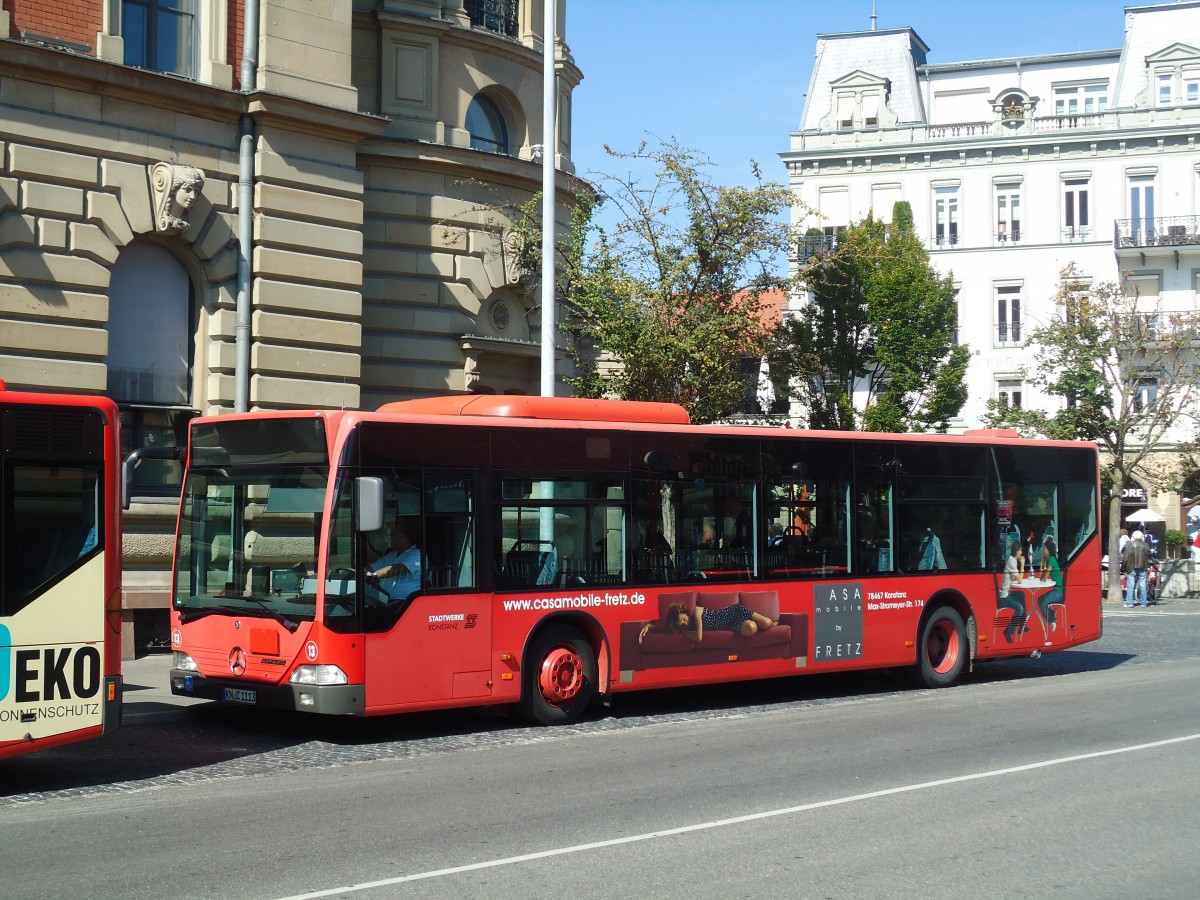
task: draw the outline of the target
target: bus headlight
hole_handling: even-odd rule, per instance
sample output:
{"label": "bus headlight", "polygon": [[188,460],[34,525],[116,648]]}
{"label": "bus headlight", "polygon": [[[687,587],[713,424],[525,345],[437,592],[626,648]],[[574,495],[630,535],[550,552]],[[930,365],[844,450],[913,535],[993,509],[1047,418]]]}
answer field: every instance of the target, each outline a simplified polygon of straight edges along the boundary
{"label": "bus headlight", "polygon": [[316,685],[343,685],[348,684],[348,677],[337,665],[302,665],[296,669],[288,681],[293,684]]}
{"label": "bus headlight", "polygon": [[172,651],[172,668],[180,670],[191,671],[198,671],[198,667],[194,660],[187,653],[179,651]]}

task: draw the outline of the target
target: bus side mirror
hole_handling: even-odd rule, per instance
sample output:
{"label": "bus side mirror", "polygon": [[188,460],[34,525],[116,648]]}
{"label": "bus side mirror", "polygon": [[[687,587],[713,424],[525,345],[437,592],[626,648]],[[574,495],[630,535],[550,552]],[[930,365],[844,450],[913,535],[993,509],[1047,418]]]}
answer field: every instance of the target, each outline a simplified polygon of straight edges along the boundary
{"label": "bus side mirror", "polygon": [[125,459],[122,468],[122,499],[123,509],[129,510],[131,503],[132,487],[135,470],[142,459],[153,459],[176,460],[180,459],[182,454],[182,447],[147,447],[133,450]]}
{"label": "bus side mirror", "polygon": [[384,524],[385,501],[384,480],[379,477],[362,476],[355,479],[355,529],[360,532],[370,532],[380,530]]}

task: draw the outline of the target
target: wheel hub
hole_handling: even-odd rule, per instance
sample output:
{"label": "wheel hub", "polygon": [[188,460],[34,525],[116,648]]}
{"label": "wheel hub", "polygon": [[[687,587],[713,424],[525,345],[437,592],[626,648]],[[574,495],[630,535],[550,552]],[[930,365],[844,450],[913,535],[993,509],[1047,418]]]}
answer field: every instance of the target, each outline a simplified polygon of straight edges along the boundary
{"label": "wheel hub", "polygon": [[583,685],[583,663],[579,654],[569,647],[555,647],[548,652],[542,663],[539,675],[539,686],[542,696],[550,703],[558,705],[568,702],[578,695]]}
{"label": "wheel hub", "polygon": [[957,660],[959,650],[957,633],[952,629],[942,625],[934,630],[930,636],[928,647],[928,659],[933,669],[942,675],[951,669]]}

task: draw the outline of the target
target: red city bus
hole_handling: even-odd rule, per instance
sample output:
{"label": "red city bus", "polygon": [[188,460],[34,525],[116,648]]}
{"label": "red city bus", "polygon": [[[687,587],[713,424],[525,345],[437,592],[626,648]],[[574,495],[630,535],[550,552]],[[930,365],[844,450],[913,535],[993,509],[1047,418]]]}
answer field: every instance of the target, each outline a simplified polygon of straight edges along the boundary
{"label": "red city bus", "polygon": [[[683,408],[661,404],[505,396],[458,396],[387,404],[377,412],[271,412],[194,420],[177,538],[172,629],[174,693],[277,708],[356,716],[509,703],[534,723],[565,723],[623,691],[869,668],[909,667],[925,686],[951,685],[977,660],[1040,655],[1097,639],[1101,633],[1098,454],[1094,444],[1021,440],[1012,432],[980,432],[961,436],[822,432],[689,425]],[[1040,558],[1016,570],[1025,537]]]}
{"label": "red city bus", "polygon": [[119,419],[116,406],[107,398],[7,391],[0,381],[0,729],[0,759],[102,735],[119,725],[121,709],[121,540]]}

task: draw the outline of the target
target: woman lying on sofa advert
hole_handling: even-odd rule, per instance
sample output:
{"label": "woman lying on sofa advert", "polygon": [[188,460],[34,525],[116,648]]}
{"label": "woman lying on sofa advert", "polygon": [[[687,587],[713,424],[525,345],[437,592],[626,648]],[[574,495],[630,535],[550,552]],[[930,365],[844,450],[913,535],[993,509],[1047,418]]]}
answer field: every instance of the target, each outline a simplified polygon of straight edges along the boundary
{"label": "woman lying on sofa advert", "polygon": [[[734,632],[748,638],[759,632],[775,627],[779,623],[739,603],[715,609],[707,609],[699,605],[694,606],[694,615],[689,613],[687,607],[681,603],[674,603],[667,609],[662,621],[648,623],[640,630],[639,643],[643,642],[649,632],[668,633],[678,633],[697,643],[701,642],[705,630]],[[688,627],[694,623],[694,628]]]}

